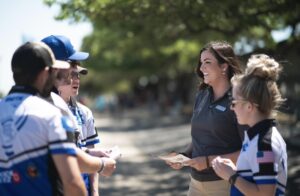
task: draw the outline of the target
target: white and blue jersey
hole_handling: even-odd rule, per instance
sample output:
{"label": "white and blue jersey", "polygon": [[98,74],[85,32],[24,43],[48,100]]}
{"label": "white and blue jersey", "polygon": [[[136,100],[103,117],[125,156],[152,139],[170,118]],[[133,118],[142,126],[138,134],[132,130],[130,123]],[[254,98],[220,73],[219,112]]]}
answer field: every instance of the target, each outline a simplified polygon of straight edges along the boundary
{"label": "white and blue jersey", "polygon": [[62,115],[58,109],[46,101],[36,96],[37,91],[29,87],[18,86],[14,86],[10,92],[0,103],[0,195],[63,195],[62,186],[58,186],[61,182],[56,168],[52,159],[52,155],[66,154],[67,155],[76,156],[75,146],[73,142],[69,139],[69,135],[74,131],[69,119]]}
{"label": "white and blue jersey", "polygon": [[77,142],[78,147],[83,148],[81,147],[86,147],[100,143],[100,142],[97,131],[94,124],[94,118],[90,109],[82,104],[78,102],[77,102],[73,99],[72,98],[69,104],[69,107],[77,121],[77,125],[79,134]]}
{"label": "white and blue jersey", "polygon": [[[258,185],[273,185],[277,186],[275,196],[284,195],[287,181],[287,158],[286,145],[282,137],[278,131],[276,127],[275,120],[271,119],[267,119],[260,122],[255,125],[245,132],[243,144],[240,154],[237,161],[237,172],[242,178]],[[231,195],[243,195],[237,188],[233,186],[231,190]]]}
{"label": "white and blue jersey", "polygon": [[[97,131],[94,124],[94,118],[90,109],[82,104],[78,102],[76,102],[72,97],[69,104],[69,107],[73,114],[76,119],[77,123],[78,130],[77,131],[77,137],[76,144],[79,148],[92,146],[96,144],[101,143],[100,142]],[[89,174],[84,173],[82,175],[87,191],[88,189],[88,194],[91,195],[91,184],[89,178]]]}
{"label": "white and blue jersey", "polygon": [[[74,127],[74,134],[75,136],[75,132],[79,130],[77,121],[74,116],[70,109],[69,108],[67,104],[59,95],[54,92],[51,92],[50,96],[48,100],[50,102],[60,110],[63,115],[68,117],[71,121],[72,125],[72,127]],[[75,144],[75,141],[74,142]]]}

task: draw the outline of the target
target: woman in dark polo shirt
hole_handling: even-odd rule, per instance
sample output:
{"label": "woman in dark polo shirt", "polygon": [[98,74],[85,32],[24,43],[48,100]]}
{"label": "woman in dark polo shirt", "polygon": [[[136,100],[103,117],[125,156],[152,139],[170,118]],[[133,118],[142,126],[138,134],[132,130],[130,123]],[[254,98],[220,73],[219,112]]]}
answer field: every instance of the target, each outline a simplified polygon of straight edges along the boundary
{"label": "woman in dark polo shirt", "polygon": [[[241,68],[231,45],[225,42],[209,42],[200,52],[200,57],[198,66],[196,71],[201,80],[198,93],[196,97],[193,114],[191,121],[191,130],[192,142],[182,154],[192,158],[183,164],[191,167],[191,180],[188,193],[188,196],[211,195],[229,195],[230,185],[215,174],[214,170],[211,167],[211,161],[217,156],[228,158],[235,162],[239,154],[242,142],[243,127],[239,127],[234,113],[230,110],[231,86],[230,80],[234,74],[241,74]],[[182,164],[174,164],[167,162],[173,169],[182,169]]]}

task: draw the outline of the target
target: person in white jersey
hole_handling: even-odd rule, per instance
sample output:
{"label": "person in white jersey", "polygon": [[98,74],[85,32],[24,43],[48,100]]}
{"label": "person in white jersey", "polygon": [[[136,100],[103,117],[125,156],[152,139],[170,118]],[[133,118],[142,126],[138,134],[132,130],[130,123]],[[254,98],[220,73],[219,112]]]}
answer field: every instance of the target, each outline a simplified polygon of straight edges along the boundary
{"label": "person in white jersey", "polygon": [[[96,149],[90,152],[93,156],[90,156],[78,148],[75,148],[77,159],[78,164],[81,172],[89,173],[93,173],[97,171],[101,173],[101,175],[106,176],[110,176],[115,169],[115,164],[116,162],[112,159],[107,158],[103,156],[103,152]],[[63,114],[63,118],[66,123],[68,130],[68,140],[72,142],[74,134],[73,131],[76,127],[75,128],[70,120],[69,121],[70,115],[66,113],[68,113],[68,108],[64,101],[58,96],[51,96],[51,103],[55,102],[55,107],[59,109],[60,113]],[[38,92],[33,95],[42,98],[46,98],[49,102],[49,97],[52,86],[54,81],[56,81],[56,76],[58,69],[62,67],[64,68],[69,67],[68,63],[64,64],[60,62],[58,65],[52,67],[50,72],[51,74],[43,88],[41,87]],[[51,179],[51,183],[54,187],[54,194],[59,195],[63,194],[64,189],[61,183],[60,178],[57,178],[55,172],[53,174],[52,170],[48,172],[55,176]],[[27,74],[16,73],[16,78],[23,77],[23,81],[29,80],[25,84],[32,82],[36,73],[35,69],[25,67],[25,73]],[[23,194],[22,189],[16,193],[12,193],[12,195],[16,195]],[[12,88],[15,89],[11,92],[18,92],[22,90],[18,90],[20,86]],[[46,46],[46,50],[50,50],[46,45],[42,44],[42,46]],[[44,190],[49,192],[47,188]],[[53,55],[50,49],[51,56]],[[26,61],[24,61],[24,62],[26,66]],[[15,72],[21,72],[21,70]],[[27,77],[29,73],[30,77]],[[24,92],[27,92],[26,88]],[[4,179],[6,177],[4,173]],[[36,44],[41,44],[40,42]],[[99,156],[97,157],[92,157],[94,156]],[[98,157],[102,157],[103,158],[98,158]],[[0,180],[1,181],[2,176]],[[5,191],[5,189],[2,190]]]}
{"label": "person in white jersey", "polygon": [[284,195],[287,181],[287,158],[286,145],[276,126],[276,120],[272,118],[272,113],[283,101],[277,86],[276,81],[278,79],[281,68],[278,62],[266,55],[254,55],[249,59],[246,70],[244,75],[236,76],[231,80],[233,85],[233,97],[231,107],[234,111],[240,124],[246,124],[250,127],[245,133],[243,144],[236,166],[228,159],[217,158],[212,161],[212,165],[216,173],[224,179],[229,181],[232,186],[231,195],[262,195],[266,196],[277,195],[275,196]]}
{"label": "person in white jersey", "polygon": [[[76,148],[68,136],[75,130],[70,126],[69,119],[64,117],[58,109],[51,104],[35,95],[45,96],[49,96],[53,77],[52,70],[55,68],[67,68],[70,66],[66,63],[55,61],[53,54],[46,44],[27,42],[16,50],[12,58],[12,69],[13,75],[16,85],[12,87],[8,95],[4,97],[0,104],[0,195],[85,195],[85,190],[83,181],[80,175],[80,171],[76,157]],[[61,179],[63,187],[56,186]]]}
{"label": "person in white jersey", "polygon": [[[87,176],[91,173],[98,173],[103,176],[111,176],[114,171],[115,171],[116,167],[116,162],[114,158],[111,158],[111,155],[107,154],[105,150],[97,148],[89,149],[89,153],[87,154],[82,151],[77,149],[78,153],[77,159],[82,173],[88,173],[84,175]],[[51,92],[50,96],[46,98],[46,99],[60,109],[62,113],[71,119],[72,125],[76,129],[73,138],[72,136],[74,142],[77,143],[76,141],[78,140],[75,135],[79,136],[78,135],[78,130],[80,130],[76,120],[70,109],[66,103],[62,98],[64,94],[62,94],[63,89],[69,89],[70,92],[70,86],[73,80],[69,77],[70,75],[70,69],[55,69],[54,85]],[[99,158],[95,158],[91,156],[101,157],[101,164],[99,164]],[[97,185],[97,193],[98,191],[98,180],[95,180],[95,184]],[[98,169],[99,165],[103,165],[102,169]],[[87,151],[86,148],[82,147],[83,150]],[[89,156],[88,154],[93,155]]]}
{"label": "person in white jersey", "polygon": [[[84,75],[88,73],[87,69],[81,67],[79,62],[87,59],[89,55],[88,53],[75,51],[70,41],[67,37],[60,35],[51,35],[41,40],[52,49],[56,59],[62,60],[69,61],[71,65],[70,75],[71,79],[70,85],[65,88],[57,89],[61,97],[65,100],[73,114],[76,120],[78,127],[78,132],[77,136],[75,140],[76,145],[80,148],[94,148],[96,144],[100,143],[99,137],[94,125],[94,119],[92,113],[90,109],[84,105],[76,101],[75,97],[78,95],[80,83],[80,74]],[[97,172],[93,174],[82,174],[87,190],[89,194],[95,196],[99,195],[98,190],[98,177]]]}

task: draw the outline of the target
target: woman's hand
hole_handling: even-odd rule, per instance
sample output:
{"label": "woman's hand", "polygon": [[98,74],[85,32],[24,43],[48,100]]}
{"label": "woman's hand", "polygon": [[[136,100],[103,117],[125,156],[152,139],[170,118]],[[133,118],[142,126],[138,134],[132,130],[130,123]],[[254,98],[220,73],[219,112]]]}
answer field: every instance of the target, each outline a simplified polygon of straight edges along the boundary
{"label": "woman's hand", "polygon": [[197,157],[196,157],[184,162],[183,165],[189,166],[194,168],[199,171],[203,170],[207,168],[206,161],[205,157],[201,156]]}
{"label": "woman's hand", "polygon": [[[182,168],[183,166],[183,164],[179,163],[174,163],[167,161],[165,161],[167,165],[168,165],[172,168],[176,170],[178,170]],[[179,153],[173,152],[171,154],[170,152],[167,156],[173,157],[171,156],[175,156]]]}
{"label": "woman's hand", "polygon": [[99,158],[104,157],[110,157],[109,154],[110,153],[106,150],[105,150],[98,148],[91,148],[90,150],[89,148],[89,153],[87,154],[90,154],[92,156],[101,157]]}
{"label": "woman's hand", "polygon": [[236,167],[233,162],[229,159],[222,158],[220,157],[216,157],[212,162],[212,166],[217,175],[225,180],[228,180],[232,175],[236,173]]}
{"label": "woman's hand", "polygon": [[104,167],[102,172],[98,173],[101,175],[107,177],[112,175],[116,168],[116,161],[114,159],[105,157],[102,157],[104,166],[102,167]]}

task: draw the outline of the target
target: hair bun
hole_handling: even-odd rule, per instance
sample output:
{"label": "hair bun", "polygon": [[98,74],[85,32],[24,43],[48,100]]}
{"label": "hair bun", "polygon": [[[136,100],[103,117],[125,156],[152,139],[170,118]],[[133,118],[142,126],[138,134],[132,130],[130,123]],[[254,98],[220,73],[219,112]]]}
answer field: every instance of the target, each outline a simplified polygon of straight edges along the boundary
{"label": "hair bun", "polygon": [[265,80],[276,81],[278,78],[281,71],[281,67],[279,63],[277,62],[272,58],[264,54],[256,54],[258,55],[253,55],[249,58],[245,72],[246,75],[250,75],[258,77]]}

